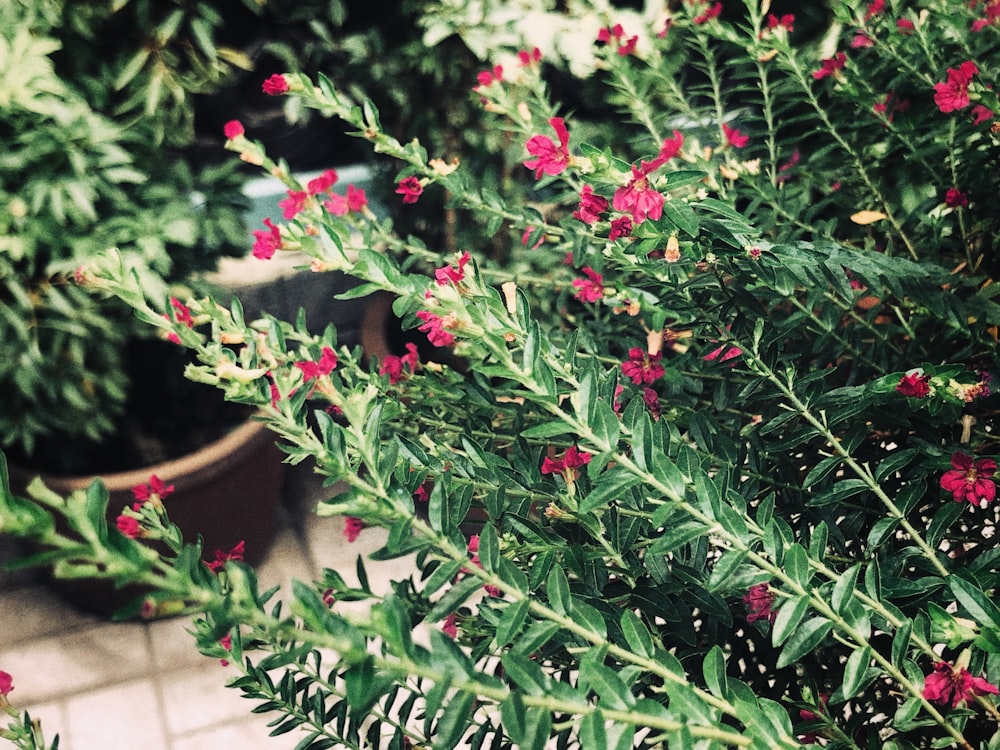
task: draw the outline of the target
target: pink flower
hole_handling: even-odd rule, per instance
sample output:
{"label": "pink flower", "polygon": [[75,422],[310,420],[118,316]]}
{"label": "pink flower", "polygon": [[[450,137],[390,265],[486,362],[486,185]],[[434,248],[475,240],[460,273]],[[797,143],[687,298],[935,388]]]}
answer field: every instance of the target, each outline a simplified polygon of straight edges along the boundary
{"label": "pink flower", "polygon": [[450,613],[441,624],[441,631],[453,639],[456,639],[458,634],[457,627],[457,618],[455,613]]}
{"label": "pink flower", "polygon": [[885,0],[874,0],[868,7],[863,20],[867,21],[883,12],[885,8]]}
{"label": "pink flower", "polygon": [[490,70],[481,71],[477,75],[477,85],[475,89],[489,87],[494,83],[502,81],[503,75],[503,69],[501,65],[496,65]]}
{"label": "pink flower", "polygon": [[450,346],[454,341],[454,336],[444,329],[444,322],[441,317],[431,312],[422,310],[416,312],[416,317],[424,323],[417,328],[422,332],[425,332],[432,344],[439,347]]}
{"label": "pink flower", "polygon": [[970,672],[964,667],[956,667],[944,661],[940,661],[935,665],[933,673],[926,676],[922,696],[927,700],[942,706],[949,706],[954,708],[973,700],[976,695],[998,694],[998,688],[982,678],[972,676]]}
{"label": "pink flower", "polygon": [[[701,358],[706,361],[713,361],[726,362],[742,355],[742,350],[738,347],[731,345],[727,345],[718,347]],[[730,363],[731,366],[736,363]]]}
{"label": "pink flower", "polygon": [[540,62],[542,58],[542,53],[538,47],[534,47],[531,51],[522,50],[517,53],[519,64],[523,67],[528,67]]}
{"label": "pink flower", "polygon": [[971,111],[973,118],[973,124],[978,125],[986,121],[991,120],[994,116],[994,112],[985,106],[980,104],[978,104],[973,107]]}
{"label": "pink flower", "polygon": [[121,514],[116,519],[116,527],[120,533],[129,538],[138,538],[141,534],[141,528],[138,520],[130,515]]}
{"label": "pink flower", "polygon": [[359,536],[361,531],[365,528],[365,524],[358,518],[350,516],[346,516],[344,519],[344,526],[343,535],[347,542],[352,543],[356,541]]}
{"label": "pink flower", "polygon": [[972,457],[960,452],[955,452],[951,459],[952,469],[945,472],[940,479],[940,487],[951,494],[956,502],[966,501],[975,506],[982,506],[994,500],[996,495],[996,485],[991,478],[995,474],[997,466],[993,459],[984,458],[976,460]]}
{"label": "pink flower", "polygon": [[665,139],[660,152],[656,158],[649,162],[642,161],[637,168],[634,164],[631,168],[632,177],[627,183],[616,190],[612,202],[613,208],[617,211],[629,213],[636,224],[642,223],[647,217],[657,221],[662,215],[664,200],[663,195],[651,187],[648,175],[678,154],[683,143],[683,135],[675,130],[672,138]]}
{"label": "pink flower", "polygon": [[396,384],[416,371],[419,364],[419,357],[416,345],[408,341],[405,346],[407,353],[401,356],[393,355],[388,355],[383,358],[379,371],[381,375],[388,375],[390,384]]}
{"label": "pink flower", "polygon": [[592,455],[588,453],[580,451],[576,446],[570,446],[564,453],[562,458],[556,459],[552,459],[547,456],[543,458],[541,469],[541,474],[562,474],[568,477],[575,477],[575,469],[587,464],[591,461]]}
{"label": "pink flower", "polygon": [[591,185],[585,184],[581,191],[579,207],[572,215],[579,220],[589,225],[596,223],[600,218],[601,214],[608,210],[609,204],[608,200],[601,195],[595,194]]}
{"label": "pink flower", "polygon": [[278,74],[274,74],[265,80],[262,86],[262,91],[268,95],[278,95],[286,93],[289,88],[288,82],[284,75]]}
{"label": "pink flower", "polygon": [[226,552],[217,549],[215,552],[215,560],[211,562],[205,562],[206,566],[212,571],[217,573],[224,568],[227,561],[243,561],[245,552],[245,542],[241,540],[230,551]]}
{"label": "pink flower", "polygon": [[450,282],[456,284],[465,278],[465,267],[471,259],[470,254],[466,250],[460,257],[456,266],[446,266],[436,269],[435,274],[435,278],[438,285],[442,286],[446,285]]}
{"label": "pink flower", "polygon": [[897,30],[902,34],[908,36],[912,34],[915,29],[915,25],[910,19],[901,18],[896,21]]}
{"label": "pink flower", "polygon": [[0,670],[0,696],[6,696],[14,690],[13,685],[12,676],[7,672]]}
{"label": "pink flower", "polygon": [[429,502],[430,493],[427,487],[427,483],[426,481],[418,487],[413,496],[415,501],[424,503]]}
{"label": "pink flower", "polygon": [[294,363],[295,367],[299,368],[303,374],[303,381],[307,382],[325,375],[329,375],[338,364],[338,358],[334,350],[329,347],[322,347],[320,359],[316,362],[306,360],[304,361],[298,361]]}
{"label": "pink flower", "polygon": [[929,383],[930,377],[919,372],[904,374],[897,385],[895,390],[905,397],[924,398],[930,394],[930,388]]}
{"label": "pink flower", "polygon": [[749,140],[748,136],[740,132],[738,129],[732,128],[726,124],[722,124],[722,128],[727,144],[735,148],[742,148],[746,146]]}
{"label": "pink flower", "polygon": [[394,192],[403,196],[402,201],[405,204],[411,204],[416,203],[423,191],[423,187],[418,178],[414,176],[411,176],[401,179]]}
{"label": "pink flower", "polygon": [[772,609],[774,601],[774,594],[767,583],[752,585],[742,599],[748,610],[746,619],[749,624],[764,619],[773,624],[777,613]]}
{"label": "pink flower", "polygon": [[332,194],[324,203],[325,208],[333,215],[338,216],[342,216],[352,211],[355,212],[361,211],[368,203],[365,191],[356,187],[354,184],[348,184],[347,189],[346,196],[336,193]]}
{"label": "pink flower", "polygon": [[858,31],[855,35],[850,45],[852,49],[856,49],[869,48],[874,46],[875,42],[871,37],[862,31]]}
{"label": "pink flower", "polygon": [[568,148],[569,134],[562,118],[554,117],[549,120],[549,124],[553,127],[559,140],[558,145],[545,135],[535,135],[528,139],[526,146],[527,151],[535,158],[523,161],[524,166],[535,171],[535,178],[540,180],[541,174],[556,175],[562,172],[567,168],[569,161],[569,153]]}
{"label": "pink flower", "polygon": [[613,241],[619,238],[625,238],[630,237],[633,229],[633,222],[631,216],[621,216],[611,221],[609,236],[609,240]]}
{"label": "pink flower", "polygon": [[838,51],[834,57],[822,60],[821,67],[817,70],[812,72],[812,77],[816,80],[820,80],[829,76],[836,75],[838,71],[842,70],[846,64],[846,54]]}
{"label": "pink flower", "polygon": [[137,485],[132,488],[132,492],[135,499],[141,503],[146,502],[155,496],[162,501],[176,490],[173,484],[167,485],[154,474],[150,476],[148,484]]}
{"label": "pink flower", "polygon": [[784,29],[787,33],[792,33],[794,29],[794,14],[783,14],[780,18],[774,14],[769,14],[767,18],[767,28],[770,30]]}
{"label": "pink flower", "polygon": [[[228,633],[221,637],[218,642],[225,652],[232,652],[232,635]],[[220,666],[228,666],[229,661],[224,658],[220,660]]]}
{"label": "pink flower", "polygon": [[945,204],[950,207],[954,208],[963,207],[967,207],[969,203],[968,197],[959,189],[955,187],[951,187],[946,191],[945,198]]}
{"label": "pink flower", "polygon": [[245,129],[241,122],[237,120],[228,121],[224,126],[224,134],[228,140],[232,140],[245,134]]}
{"label": "pink flower", "polygon": [[307,183],[307,191],[309,195],[317,195],[329,191],[338,180],[338,176],[335,170],[331,169],[327,169],[318,176]]}
{"label": "pink flower", "polygon": [[282,246],[280,228],[272,223],[271,218],[266,218],[262,221],[268,229],[267,231],[261,230],[253,230],[254,239],[252,255],[259,259],[266,260],[272,258],[274,254]]}
{"label": "pink flower", "polygon": [[661,412],[659,396],[655,390],[644,386],[642,396],[643,400],[647,408],[655,421],[659,419]]}
{"label": "pink flower", "polygon": [[309,198],[309,193],[302,191],[298,191],[288,190],[286,198],[280,201],[278,205],[282,208],[284,219],[293,219],[305,206]]}
{"label": "pink flower", "polygon": [[603,297],[604,292],[603,283],[603,276],[589,267],[585,267],[580,270],[588,277],[585,279],[573,279],[572,286],[577,290],[573,295],[579,300],[585,302],[599,302]]}
{"label": "pink flower", "polygon": [[665,368],[660,364],[662,357],[661,353],[651,354],[640,347],[634,347],[629,350],[628,359],[621,364],[622,373],[637,385],[650,385],[665,374]]}
{"label": "pink flower", "polygon": [[934,100],[942,113],[947,113],[965,108],[970,102],[968,92],[968,88],[974,75],[978,74],[979,70],[975,63],[971,61],[965,61],[957,69],[947,68],[947,81],[934,84]]}
{"label": "pink flower", "polygon": [[701,25],[719,16],[723,9],[723,5],[721,1],[715,3],[703,13],[693,18],[693,23],[696,25]]}

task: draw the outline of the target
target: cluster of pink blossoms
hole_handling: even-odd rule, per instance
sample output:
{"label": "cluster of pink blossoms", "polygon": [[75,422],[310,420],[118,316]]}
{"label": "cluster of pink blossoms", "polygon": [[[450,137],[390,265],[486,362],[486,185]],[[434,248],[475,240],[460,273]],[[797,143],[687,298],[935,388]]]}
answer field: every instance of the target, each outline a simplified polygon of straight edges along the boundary
{"label": "cluster of pink blossoms", "polygon": [[560,458],[544,457],[541,467],[542,475],[561,474],[569,481],[575,478],[577,469],[589,463],[592,458],[591,454],[581,451],[575,445],[569,447]]}
{"label": "cluster of pink blossoms", "polygon": [[407,352],[402,355],[388,355],[383,358],[380,367],[379,374],[388,376],[390,385],[395,385],[415,373],[419,365],[419,355],[416,345],[408,341],[405,346]]}
{"label": "cluster of pink blossoms", "polygon": [[947,113],[963,109],[970,105],[969,88],[974,76],[979,73],[979,67],[972,61],[965,61],[957,68],[948,68],[946,81],[934,84],[934,100],[941,112]]}
{"label": "cluster of pink blossoms", "polygon": [[[989,26],[996,24],[1000,19],[1000,0],[986,0],[984,7],[984,16],[974,21],[971,26],[972,32],[978,32]],[[971,0],[970,4],[970,8],[974,9],[979,6],[980,0]]]}
{"label": "cluster of pink blossoms", "polygon": [[600,29],[597,39],[599,43],[609,44],[614,43],[618,45],[616,51],[619,56],[625,57],[634,52],[637,45],[638,39],[638,35],[627,36],[621,24],[617,24],[612,27]]}
{"label": "cluster of pink blossoms", "polygon": [[245,550],[245,542],[241,540],[229,551],[215,550],[215,558],[211,561],[205,561],[205,565],[213,572],[217,573],[221,571],[227,562],[240,562],[244,560]]}
{"label": "cluster of pink blossoms", "polygon": [[132,493],[135,500],[131,507],[118,516],[116,520],[116,527],[122,534],[130,538],[138,538],[143,534],[139,519],[143,506],[148,503],[156,506],[175,491],[175,486],[162,481],[157,475],[152,474],[148,483],[137,485],[132,488]]}

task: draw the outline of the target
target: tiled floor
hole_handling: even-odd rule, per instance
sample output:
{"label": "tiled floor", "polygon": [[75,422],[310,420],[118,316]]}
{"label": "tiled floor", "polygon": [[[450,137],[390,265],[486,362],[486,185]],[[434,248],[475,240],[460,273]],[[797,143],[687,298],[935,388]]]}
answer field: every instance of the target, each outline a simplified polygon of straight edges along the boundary
{"label": "tiled floor", "polygon": [[[266,724],[273,717],[250,714],[252,704],[223,684],[236,672],[196,653],[186,617],[150,622],[110,623],[68,606],[35,572],[0,572],[0,669],[14,676],[13,704],[41,720],[48,741],[58,732],[62,750],[291,750],[303,738],[294,732],[271,739]],[[289,483],[297,497],[288,498],[275,542],[259,571],[262,588],[296,579],[309,580],[324,567],[336,568],[349,582],[354,576],[356,556],[380,548],[385,536],[379,529],[366,529],[353,545],[343,541],[341,518],[319,518],[311,512],[318,489],[299,473]],[[407,575],[404,563],[365,563],[373,589],[386,584],[389,575]],[[0,540],[0,563],[17,552],[9,540]]]}

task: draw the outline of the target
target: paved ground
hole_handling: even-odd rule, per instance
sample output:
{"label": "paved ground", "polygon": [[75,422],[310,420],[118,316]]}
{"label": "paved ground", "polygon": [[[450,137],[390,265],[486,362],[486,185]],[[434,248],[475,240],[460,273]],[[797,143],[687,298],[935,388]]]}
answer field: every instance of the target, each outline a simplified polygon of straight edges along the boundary
{"label": "paved ground", "polygon": [[[61,750],[291,750],[303,738],[295,732],[270,739],[266,725],[269,717],[250,714],[251,703],[223,685],[235,672],[196,652],[186,617],[153,622],[113,624],[68,606],[35,572],[0,573],[0,669],[13,675],[15,688],[9,699],[41,721],[48,740],[58,732]],[[292,477],[276,541],[259,570],[262,589],[297,578],[308,581],[324,567],[336,568],[349,581],[355,580],[355,557],[380,547],[384,537],[380,530],[366,529],[354,544],[344,542],[342,518],[319,518],[309,512],[322,491],[299,472]],[[405,562],[365,563],[374,589],[384,585],[390,576],[406,575]],[[0,540],[0,561],[10,558],[16,551],[9,540]]]}

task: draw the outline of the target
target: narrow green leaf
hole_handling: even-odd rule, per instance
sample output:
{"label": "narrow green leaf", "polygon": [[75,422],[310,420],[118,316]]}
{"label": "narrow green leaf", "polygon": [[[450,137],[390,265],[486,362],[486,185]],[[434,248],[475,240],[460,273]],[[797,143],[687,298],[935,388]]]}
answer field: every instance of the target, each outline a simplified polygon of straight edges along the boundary
{"label": "narrow green leaf", "polygon": [[728,699],[729,692],[727,682],[725,657],[720,646],[715,644],[704,657],[703,666],[703,675],[709,690],[718,697]]}
{"label": "narrow green leaf", "polygon": [[849,700],[859,693],[865,682],[872,651],[870,645],[866,645],[852,652],[846,663],[842,686],[842,696],[844,700]]}
{"label": "narrow green leaf", "polygon": [[795,599],[784,602],[778,610],[772,628],[772,643],[776,646],[780,646],[795,630],[804,619],[809,609],[809,596],[804,594]]}
{"label": "narrow green leaf", "polygon": [[546,591],[549,602],[558,613],[565,615],[571,612],[573,608],[573,604],[569,588],[568,580],[565,573],[560,565],[557,564],[552,567],[547,580]]}
{"label": "narrow green leaf", "polygon": [[621,613],[620,624],[625,640],[631,650],[638,655],[648,657],[654,653],[654,645],[651,635],[642,620],[631,609],[626,609]]}
{"label": "narrow green leaf", "polygon": [[793,664],[819,645],[830,632],[832,625],[827,619],[817,616],[805,622],[791,634],[778,658],[776,665],[779,669]]}

